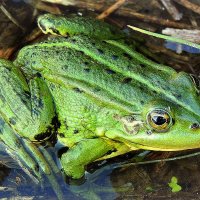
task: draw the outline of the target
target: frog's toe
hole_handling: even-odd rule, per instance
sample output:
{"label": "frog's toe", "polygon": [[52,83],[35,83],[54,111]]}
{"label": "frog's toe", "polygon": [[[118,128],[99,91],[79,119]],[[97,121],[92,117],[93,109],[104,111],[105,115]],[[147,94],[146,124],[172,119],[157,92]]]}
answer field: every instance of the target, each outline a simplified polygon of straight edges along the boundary
{"label": "frog's toe", "polygon": [[65,173],[66,175],[73,179],[80,179],[84,176],[85,172],[85,166],[81,164],[77,165],[73,163],[73,160],[72,162],[67,158],[68,156],[67,154],[63,154],[61,158],[61,162]]}

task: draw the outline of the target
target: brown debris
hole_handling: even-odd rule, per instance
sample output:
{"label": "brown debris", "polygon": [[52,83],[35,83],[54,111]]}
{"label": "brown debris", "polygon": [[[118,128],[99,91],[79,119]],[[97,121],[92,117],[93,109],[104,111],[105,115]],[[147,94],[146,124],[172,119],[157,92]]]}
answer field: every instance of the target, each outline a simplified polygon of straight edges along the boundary
{"label": "brown debris", "polygon": [[176,7],[171,1],[172,0],[159,0],[161,1],[163,5],[166,9],[173,19],[178,21],[179,20],[182,18],[183,14],[179,12],[179,11]]}
{"label": "brown debris", "polygon": [[191,1],[185,0],[174,0],[175,2],[183,6],[188,9],[193,11],[194,12],[198,14],[200,14],[200,6],[196,4],[189,2]]}
{"label": "brown debris", "polygon": [[117,0],[116,3],[115,3],[102,13],[98,16],[97,15],[97,19],[103,19],[110,15],[112,13],[116,10],[126,2],[126,0]]}
{"label": "brown debris", "polygon": [[36,6],[36,7],[38,10],[42,10],[50,13],[57,14],[62,14],[60,10],[57,5],[51,4],[53,5],[48,5],[42,2],[39,2]]}
{"label": "brown debris", "polygon": [[0,49],[0,58],[9,59],[12,55],[14,51],[15,53],[15,51],[17,47],[9,47],[11,48],[4,49]]}
{"label": "brown debris", "polygon": [[177,28],[182,29],[190,29],[194,28],[193,26],[188,24],[177,22],[172,21],[167,19],[162,19],[155,16],[148,15],[139,13],[134,11],[134,10],[127,8],[122,9],[124,10],[118,10],[117,13],[118,14],[122,16],[130,17],[134,17],[143,21],[146,22],[154,23],[160,25],[164,26]]}
{"label": "brown debris", "polygon": [[1,10],[10,20],[11,21],[17,26],[23,30],[24,32],[25,30],[25,28],[24,27],[19,24],[21,23],[18,23],[18,22],[12,15],[4,6],[5,5],[0,5],[0,8]]}
{"label": "brown debris", "polygon": [[[120,16],[127,17],[135,18],[143,21],[163,26],[176,28],[183,29],[193,29],[196,27],[192,25],[179,22],[176,22],[172,20],[167,19],[163,19],[157,16],[153,16],[149,14],[143,14],[132,8],[126,7],[124,7],[120,9],[118,8],[121,6],[126,2],[130,4],[130,5],[135,4],[130,1],[126,0],[117,0],[115,4],[111,5],[108,9],[104,10],[103,11],[104,6],[108,6],[109,2],[109,1],[99,1],[95,1],[89,0],[85,1],[81,0],[77,0],[75,1],[56,1],[57,4],[66,5],[67,2],[68,2],[71,6],[73,2],[73,5],[81,9],[88,9],[93,10],[97,12],[103,12],[96,18],[101,19],[102,19],[106,17],[115,11],[117,11],[115,13]],[[52,0],[42,0],[48,2],[52,2]]]}

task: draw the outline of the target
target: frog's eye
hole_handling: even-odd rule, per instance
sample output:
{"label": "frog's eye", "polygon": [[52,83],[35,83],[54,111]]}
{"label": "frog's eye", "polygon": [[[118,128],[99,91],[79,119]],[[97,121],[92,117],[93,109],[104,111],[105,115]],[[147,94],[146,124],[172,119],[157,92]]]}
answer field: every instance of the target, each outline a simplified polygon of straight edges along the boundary
{"label": "frog's eye", "polygon": [[155,131],[159,132],[163,132],[167,130],[171,126],[172,122],[172,118],[169,113],[169,112],[165,111],[167,110],[161,109],[155,109],[151,111],[147,114],[147,122]]}

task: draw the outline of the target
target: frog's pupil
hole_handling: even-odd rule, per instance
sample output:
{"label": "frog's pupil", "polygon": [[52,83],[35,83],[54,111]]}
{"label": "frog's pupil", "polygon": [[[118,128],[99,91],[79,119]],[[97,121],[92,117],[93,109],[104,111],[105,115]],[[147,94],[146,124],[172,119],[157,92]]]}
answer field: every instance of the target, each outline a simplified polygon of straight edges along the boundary
{"label": "frog's pupil", "polygon": [[166,119],[164,117],[160,116],[154,116],[153,115],[152,120],[156,125],[164,125],[162,124],[166,123]]}

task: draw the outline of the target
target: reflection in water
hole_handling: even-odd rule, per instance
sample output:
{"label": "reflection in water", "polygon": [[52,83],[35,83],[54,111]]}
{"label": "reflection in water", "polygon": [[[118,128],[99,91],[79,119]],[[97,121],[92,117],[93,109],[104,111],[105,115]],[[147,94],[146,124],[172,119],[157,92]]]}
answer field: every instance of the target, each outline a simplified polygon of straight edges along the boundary
{"label": "reflection in water", "polygon": [[[91,169],[86,174],[84,179],[77,181],[68,180],[65,182],[66,178],[60,174],[57,175],[57,179],[64,195],[64,199],[86,199],[90,200],[107,199],[140,199],[179,198],[183,197],[189,198],[198,199],[200,182],[199,175],[199,167],[200,157],[195,157],[164,163],[149,164],[136,166],[129,166],[116,168],[116,165],[111,163],[110,164],[100,163],[102,166],[97,163],[89,167]],[[3,198],[19,197],[21,198],[30,197],[38,199],[55,199],[57,198],[52,187],[47,178],[43,176],[41,181],[37,184],[21,169],[7,155],[5,162],[10,168],[2,166],[0,168],[1,183],[0,190],[0,197]],[[173,194],[168,184],[173,176],[177,177],[178,181],[182,188],[180,192]],[[54,159],[56,159],[56,154],[51,147],[48,150]],[[59,163],[59,160],[55,161]]]}
{"label": "reflection in water", "polygon": [[[11,158],[2,151],[2,157],[1,155],[2,162],[10,168],[2,167],[2,171],[1,171],[3,175],[1,183],[1,188],[2,194],[0,194],[0,197],[12,198],[17,197],[23,198],[27,197],[41,199],[47,198],[52,199],[57,199],[54,188],[52,188],[52,183],[49,181],[47,176],[42,176],[42,178],[37,184],[32,177],[19,167],[18,162],[13,161]],[[69,184],[64,181],[65,180],[64,176],[60,173],[56,173],[56,178],[63,193],[64,199],[97,199],[108,198],[112,199],[117,198],[116,191],[126,191],[131,185],[123,185],[122,187],[114,188],[113,187],[109,177],[113,169],[109,165],[102,167],[98,170],[94,171],[94,167],[91,173],[87,173],[82,181],[78,180],[79,181],[68,180]],[[54,148],[49,147],[48,150],[49,155],[58,163],[57,153]],[[39,149],[44,152],[44,148],[40,146]],[[3,144],[1,149],[5,149]],[[4,171],[7,170],[7,173]]]}

